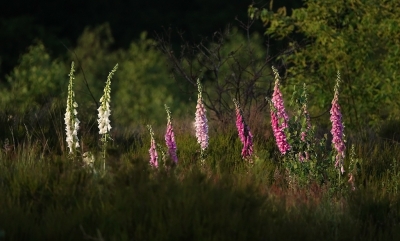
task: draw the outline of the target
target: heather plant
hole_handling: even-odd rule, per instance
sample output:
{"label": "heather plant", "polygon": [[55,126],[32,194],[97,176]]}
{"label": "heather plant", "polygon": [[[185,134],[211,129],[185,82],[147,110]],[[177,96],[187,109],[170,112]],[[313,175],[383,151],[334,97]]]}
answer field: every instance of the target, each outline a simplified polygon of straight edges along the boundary
{"label": "heather plant", "polygon": [[102,147],[103,167],[103,171],[105,171],[105,164],[106,156],[107,144],[109,140],[112,140],[110,134],[111,127],[109,118],[111,113],[110,107],[111,95],[110,97],[111,89],[111,80],[118,67],[118,63],[115,66],[109,74],[107,78],[106,85],[104,89],[104,95],[101,97],[100,102],[101,103],[99,108],[98,109],[98,122],[99,134],[103,136],[101,137]]}
{"label": "heather plant", "polygon": [[236,113],[236,124],[239,134],[240,139],[243,144],[243,148],[241,154],[243,159],[248,159],[251,163],[251,157],[253,153],[253,136],[250,130],[250,128],[246,123],[244,119],[243,112],[238,101],[236,99],[232,99],[235,105]]}
{"label": "heather plant", "polygon": [[73,82],[75,78],[74,75],[75,70],[74,67],[74,62],[72,62],[71,66],[71,70],[69,76],[70,78],[68,88],[68,94],[66,111],[64,121],[65,119],[66,131],[66,140],[69,150],[69,154],[73,157],[75,157],[76,153],[78,147],[80,147],[78,138],[77,133],[79,129],[79,123],[80,123],[77,117],[77,112],[76,107],[77,109],[78,105],[75,100],[75,94],[73,90]]}

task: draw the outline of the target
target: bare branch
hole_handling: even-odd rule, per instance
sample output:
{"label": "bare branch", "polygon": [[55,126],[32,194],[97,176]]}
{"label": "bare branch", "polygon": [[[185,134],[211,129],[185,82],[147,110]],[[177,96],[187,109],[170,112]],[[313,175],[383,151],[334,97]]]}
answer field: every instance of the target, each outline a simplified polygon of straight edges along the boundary
{"label": "bare branch", "polygon": [[[261,111],[269,105],[264,99],[265,95],[269,96],[272,94],[274,78],[270,71],[267,67],[280,56],[284,53],[283,51],[279,54],[272,56],[268,55],[270,46],[269,39],[266,42],[266,55],[260,58],[258,53],[255,52],[252,37],[250,33],[254,20],[248,19],[247,24],[238,20],[239,24],[245,31],[246,41],[241,43],[237,46],[228,48],[233,36],[229,26],[224,32],[220,31],[216,31],[210,38],[203,38],[198,44],[191,44],[183,38],[183,33],[177,32],[183,43],[180,47],[178,56],[173,52],[171,42],[170,44],[171,30],[165,32],[166,36],[161,36],[157,35],[158,48],[167,58],[172,67],[174,73],[177,74],[196,87],[195,81],[201,76],[204,80],[203,96],[205,100],[204,106],[220,121],[226,121],[226,117],[232,115],[233,104],[231,100],[233,96],[241,102],[244,112],[249,113],[251,103],[257,103],[257,111]],[[281,65],[273,63],[279,69],[284,69],[284,63]]]}

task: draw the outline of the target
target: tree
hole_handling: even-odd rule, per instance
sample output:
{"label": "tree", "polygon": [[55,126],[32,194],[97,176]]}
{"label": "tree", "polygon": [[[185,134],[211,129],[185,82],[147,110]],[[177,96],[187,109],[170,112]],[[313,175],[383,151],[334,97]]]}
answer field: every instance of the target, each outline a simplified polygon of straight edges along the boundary
{"label": "tree", "polygon": [[[293,10],[291,15],[287,15],[285,7],[279,9],[275,12],[265,9],[258,9],[252,5],[248,8],[250,17],[261,20],[267,29],[265,33],[276,39],[290,39],[289,46],[291,50],[278,57],[285,65],[288,85],[300,85],[304,82],[310,87],[311,116],[328,109],[333,95],[333,89],[336,72],[340,70],[343,82],[341,97],[343,101],[345,122],[351,126],[360,126],[364,124],[375,125],[386,119],[395,117],[399,113],[398,109],[400,101],[399,91],[400,87],[398,67],[400,60],[400,2],[387,0],[345,0],[341,1],[333,0],[320,1],[316,0],[304,0],[304,7]],[[296,34],[300,34],[304,37],[302,41],[295,41],[291,38]]]}
{"label": "tree", "polygon": [[205,38],[198,43],[192,44],[185,40],[181,34],[183,43],[178,54],[174,53],[169,37],[172,32],[167,32],[166,36],[159,36],[157,40],[159,48],[167,58],[179,84],[183,88],[194,91],[197,90],[196,81],[199,77],[204,85],[204,99],[206,108],[211,112],[211,119],[220,121],[224,123],[229,122],[234,116],[234,104],[232,100],[234,98],[238,100],[242,106],[247,119],[250,112],[250,108],[255,108],[255,113],[260,113],[267,105],[265,100],[265,96],[271,96],[273,87],[273,78],[270,67],[273,56],[268,55],[269,45],[258,33],[250,33],[250,28],[253,23],[251,20],[247,24],[239,22],[245,31],[244,34],[237,28],[228,28],[224,31],[216,31],[211,38]]}

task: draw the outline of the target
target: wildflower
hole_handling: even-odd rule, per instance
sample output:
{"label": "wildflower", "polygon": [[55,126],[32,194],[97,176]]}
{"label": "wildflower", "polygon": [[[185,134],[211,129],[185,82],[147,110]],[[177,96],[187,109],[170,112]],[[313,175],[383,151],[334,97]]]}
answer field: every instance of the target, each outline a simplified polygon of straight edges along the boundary
{"label": "wildflower", "polygon": [[332,101],[332,107],[330,111],[331,116],[330,119],[332,123],[331,135],[332,133],[333,137],[332,143],[335,145],[336,152],[337,151],[335,167],[336,167],[340,166],[342,174],[344,173],[343,164],[343,160],[345,156],[345,149],[346,149],[343,138],[344,134],[343,133],[344,127],[341,122],[341,118],[342,116],[340,111],[340,107],[338,103],[339,91],[340,76],[340,72],[338,70],[337,77],[337,81],[335,87],[335,92],[334,97]]}
{"label": "wildflower", "polygon": [[108,101],[103,96],[100,100],[100,102],[102,102],[101,106],[98,109],[99,114],[98,115],[99,134],[104,134],[109,133],[110,129],[111,131],[110,119],[109,121],[110,111],[110,106]]}
{"label": "wildflower", "polygon": [[[273,71],[275,75],[275,83],[273,96],[271,102],[271,121],[272,127],[277,144],[279,149],[282,154],[284,154],[291,148],[287,141],[286,134],[285,136],[284,129],[288,127],[288,117],[285,111],[283,103],[282,94],[279,88],[279,74],[276,68],[272,67]],[[278,117],[282,119],[282,123],[280,125]],[[274,108],[277,112],[275,114]]]}
{"label": "wildflower", "polygon": [[198,99],[196,109],[195,119],[196,135],[198,143],[201,145],[201,150],[204,151],[208,146],[209,137],[208,136],[208,128],[206,114],[205,115],[206,110],[204,106],[203,100],[202,97],[202,87],[200,82],[198,78],[197,82],[199,94],[198,92]]}
{"label": "wildflower", "polygon": [[71,70],[69,75],[70,79],[68,89],[67,106],[64,121],[65,119],[66,129],[66,141],[68,145],[69,151],[70,154],[74,154],[76,149],[76,148],[80,147],[77,132],[79,129],[79,124],[80,122],[77,117],[77,112],[76,107],[77,109],[78,105],[75,101],[75,95],[73,89],[74,71],[75,73],[74,66],[74,62],[72,62],[71,66]]}
{"label": "wildflower", "polygon": [[241,153],[243,158],[246,158],[251,156],[253,152],[253,144],[252,140],[253,136],[248,125],[245,122],[243,117],[243,113],[238,102],[234,98],[233,100],[235,104],[236,112],[237,119],[236,122],[237,129],[238,127],[239,136],[244,146],[243,145],[242,153]]}
{"label": "wildflower", "polygon": [[287,139],[282,127],[279,127],[279,120],[273,109],[274,108],[271,103],[270,109],[271,107],[271,121],[272,127],[277,144],[279,149],[282,154],[286,154],[286,152],[290,149],[290,145],[288,144]]}
{"label": "wildflower", "polygon": [[147,127],[150,133],[151,139],[151,145],[149,150],[150,158],[150,165],[153,167],[158,167],[158,156],[156,148],[156,143],[154,137],[154,133],[152,129],[151,125],[147,125]]}
{"label": "wildflower", "polygon": [[272,67],[273,71],[275,75],[275,83],[274,90],[273,94],[272,101],[276,110],[278,118],[283,118],[283,120],[281,124],[282,129],[284,129],[288,127],[288,123],[289,119],[288,116],[285,111],[284,104],[282,97],[282,94],[279,88],[280,83],[279,81],[280,79],[279,74],[276,68],[274,67]]}
{"label": "wildflower", "polygon": [[105,172],[105,166],[106,148],[108,140],[111,140],[109,133],[111,129],[110,120],[109,121],[110,111],[110,103],[109,105],[111,98],[110,94],[111,92],[111,79],[113,75],[116,71],[118,67],[118,63],[115,66],[109,74],[107,78],[106,85],[104,89],[104,93],[100,100],[101,104],[99,108],[98,109],[98,124],[99,132],[102,136],[101,140],[103,144],[102,146],[103,156],[103,169]]}
{"label": "wildflower", "polygon": [[105,88],[104,89],[104,93],[100,100],[101,104],[99,108],[98,109],[99,115],[98,113],[98,118],[99,134],[107,134],[111,130],[110,119],[109,121],[110,111],[110,104],[111,98],[110,94],[111,90],[111,79],[113,75],[116,71],[118,67],[118,63],[113,69],[109,74],[107,79]]}
{"label": "wildflower", "polygon": [[177,156],[176,153],[177,148],[174,135],[174,132],[171,120],[171,113],[166,104],[165,107],[168,116],[167,125],[167,131],[165,135],[165,138],[166,144],[168,148],[168,152],[172,160],[176,163],[178,162]]}

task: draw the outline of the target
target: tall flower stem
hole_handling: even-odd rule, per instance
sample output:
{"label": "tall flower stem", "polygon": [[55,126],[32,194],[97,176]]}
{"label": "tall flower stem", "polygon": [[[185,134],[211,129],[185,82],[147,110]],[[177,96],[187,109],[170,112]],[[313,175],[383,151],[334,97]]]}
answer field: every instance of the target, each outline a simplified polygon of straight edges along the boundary
{"label": "tall flower stem", "polygon": [[202,86],[199,79],[197,80],[198,92],[198,99],[196,109],[195,122],[196,134],[197,140],[200,145],[201,149],[201,160],[203,164],[205,157],[205,150],[208,146],[209,137],[208,134],[208,129],[206,113],[202,96]]}
{"label": "tall flower stem", "polygon": [[337,75],[337,79],[335,87],[335,92],[334,97],[332,101],[332,107],[330,111],[331,116],[330,119],[332,123],[332,126],[331,133],[333,137],[332,143],[333,143],[335,148],[337,152],[336,158],[335,167],[340,168],[340,172],[343,174],[344,173],[343,160],[345,157],[345,149],[346,149],[343,138],[344,136],[344,132],[343,134],[344,127],[341,121],[342,116],[340,111],[340,107],[338,102],[339,98],[340,75],[340,73],[338,70]]}
{"label": "tall flower stem", "polygon": [[110,114],[110,109],[111,95],[110,97],[111,89],[111,80],[118,67],[118,63],[115,66],[109,74],[107,78],[106,85],[104,89],[104,93],[100,100],[101,104],[99,108],[98,109],[98,120],[99,134],[102,135],[101,141],[102,143],[103,170],[105,174],[105,164],[106,156],[107,142],[113,139],[111,139],[110,134],[111,127],[109,118]]}
{"label": "tall flower stem", "polygon": [[244,119],[243,112],[238,101],[236,99],[232,99],[235,105],[237,119],[236,120],[236,125],[238,129],[240,139],[243,144],[242,155],[243,159],[247,159],[248,158],[250,159],[253,152],[253,141],[252,143],[253,136],[248,125],[246,123]]}
{"label": "tall flower stem", "polygon": [[74,62],[71,63],[71,68],[69,76],[70,78],[68,88],[67,106],[66,108],[65,119],[64,117],[66,128],[66,141],[68,145],[69,151],[69,155],[70,153],[71,157],[75,157],[76,153],[76,148],[80,147],[79,143],[79,140],[77,134],[78,129],[79,131],[79,123],[80,123],[77,117],[77,112],[76,107],[77,109],[78,105],[75,101],[75,95],[73,89],[73,80],[75,79],[74,74],[75,71],[74,66]]}
{"label": "tall flower stem", "polygon": [[176,165],[178,162],[177,156],[176,154],[177,148],[175,140],[174,132],[172,124],[172,121],[171,112],[168,106],[165,103],[165,108],[168,116],[167,119],[167,130],[165,136],[166,146],[167,144],[168,149],[168,153],[171,158],[174,162]]}
{"label": "tall flower stem", "polygon": [[149,131],[151,138],[151,145],[149,150],[150,158],[150,165],[153,167],[157,168],[158,166],[158,154],[156,148],[156,143],[154,137],[154,133],[152,129],[151,125],[147,125],[147,127]]}
{"label": "tall flower stem", "polygon": [[287,114],[286,114],[283,102],[282,95],[279,88],[280,83],[280,79],[279,74],[276,68],[272,67],[275,77],[275,83],[273,96],[271,100],[271,121],[272,127],[277,144],[279,149],[282,154],[286,154],[287,151],[291,148],[288,142],[287,143],[287,138],[283,130],[288,127],[288,123],[289,119]]}
{"label": "tall flower stem", "polygon": [[[308,97],[306,84],[304,82],[303,89],[303,95],[302,93],[303,101],[302,109],[305,119],[305,121],[302,126],[303,131],[302,131],[301,135],[301,139],[302,141],[307,143],[306,137],[308,132],[311,128],[310,118],[309,113],[307,109]],[[299,159],[302,163],[304,160],[303,153],[300,152],[299,155]],[[304,152],[304,153],[306,157],[305,160],[307,160],[309,159],[309,155],[307,151]]]}

